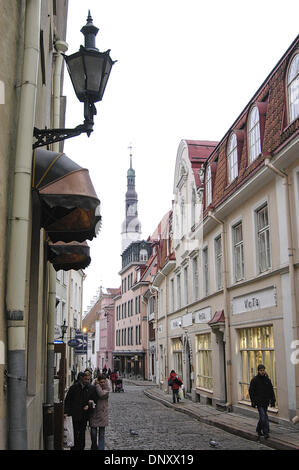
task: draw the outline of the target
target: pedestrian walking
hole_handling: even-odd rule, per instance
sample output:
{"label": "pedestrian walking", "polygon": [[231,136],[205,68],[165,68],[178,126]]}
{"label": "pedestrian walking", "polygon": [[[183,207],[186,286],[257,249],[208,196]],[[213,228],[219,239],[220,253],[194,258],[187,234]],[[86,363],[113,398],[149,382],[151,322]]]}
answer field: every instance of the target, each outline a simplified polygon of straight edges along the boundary
{"label": "pedestrian walking", "polygon": [[89,383],[92,384],[92,373],[90,368],[86,368],[88,369],[85,369],[84,374],[88,375],[89,379]]}
{"label": "pedestrian walking", "polygon": [[105,374],[100,374],[94,383],[96,391],[97,397],[96,407],[91,410],[90,415],[89,421],[91,430],[91,442],[92,440],[91,450],[105,450],[105,429],[108,424],[108,401],[110,388],[107,380]]}
{"label": "pedestrian walking", "polygon": [[95,399],[95,387],[89,383],[89,375],[82,372],[80,372],[75,383],[71,385],[65,398],[64,411],[65,416],[72,416],[74,435],[74,445],[70,450],[84,450],[85,446],[85,432],[88,419],[89,401]]}
{"label": "pedestrian walking", "polygon": [[179,402],[179,397],[178,393],[180,388],[183,383],[179,376],[178,376],[174,370],[171,370],[170,375],[168,378],[168,385],[171,386],[173,394],[173,403]]}
{"label": "pedestrian walking", "polygon": [[269,438],[269,421],[267,411],[269,404],[274,408],[276,399],[275,396],[272,383],[269,377],[266,372],[264,364],[258,364],[258,374],[251,380],[249,388],[249,393],[251,401],[252,407],[257,407],[259,414],[259,420],[257,424],[256,431],[258,435],[259,440],[262,434],[263,434],[266,439]]}
{"label": "pedestrian walking", "polygon": [[110,375],[110,379],[112,388],[112,392],[115,392],[116,383],[117,377],[118,379],[118,374],[117,370],[114,369],[111,373]]}

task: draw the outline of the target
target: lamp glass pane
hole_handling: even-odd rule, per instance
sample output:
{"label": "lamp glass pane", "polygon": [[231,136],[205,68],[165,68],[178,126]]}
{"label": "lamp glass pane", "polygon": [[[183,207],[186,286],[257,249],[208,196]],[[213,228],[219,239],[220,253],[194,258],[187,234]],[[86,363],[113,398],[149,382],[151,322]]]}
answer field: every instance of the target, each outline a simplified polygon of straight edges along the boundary
{"label": "lamp glass pane", "polygon": [[85,92],[85,74],[83,61],[81,55],[77,55],[73,54],[75,55],[67,57],[67,63],[70,75],[76,94],[80,100],[84,98]]}
{"label": "lamp glass pane", "polygon": [[104,63],[105,65],[105,59],[103,56],[93,55],[85,55],[84,59],[85,61],[85,66],[87,77],[87,93],[96,94],[98,95],[102,78]]}
{"label": "lamp glass pane", "polygon": [[103,95],[109,78],[113,63],[112,60],[109,55],[107,57],[106,55],[106,60],[105,67],[102,79],[100,90],[100,93],[101,99]]}

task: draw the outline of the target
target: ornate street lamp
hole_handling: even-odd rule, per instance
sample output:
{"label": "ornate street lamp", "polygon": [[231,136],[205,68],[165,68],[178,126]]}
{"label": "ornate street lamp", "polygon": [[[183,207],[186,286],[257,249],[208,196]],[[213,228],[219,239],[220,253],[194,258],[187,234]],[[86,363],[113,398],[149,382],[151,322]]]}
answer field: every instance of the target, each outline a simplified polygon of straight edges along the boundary
{"label": "ornate street lamp", "polygon": [[89,11],[86,25],[82,27],[81,31],[85,39],[85,45],[80,47],[79,51],[69,56],[64,56],[70,76],[76,95],[80,102],[84,102],[84,123],[72,129],[40,129],[34,128],[34,136],[37,141],[33,144],[33,148],[47,145],[79,135],[86,132],[89,137],[93,129],[94,122],[93,117],[97,112],[94,103],[102,100],[112,67],[115,62],[110,58],[110,49],[105,52],[101,52],[96,48],[95,39],[99,29],[93,25],[93,20]]}
{"label": "ornate street lamp", "polygon": [[67,331],[68,327],[66,324],[66,320],[64,320],[62,325],[61,326],[61,330],[62,335],[61,337],[63,341],[64,339],[64,337]]}

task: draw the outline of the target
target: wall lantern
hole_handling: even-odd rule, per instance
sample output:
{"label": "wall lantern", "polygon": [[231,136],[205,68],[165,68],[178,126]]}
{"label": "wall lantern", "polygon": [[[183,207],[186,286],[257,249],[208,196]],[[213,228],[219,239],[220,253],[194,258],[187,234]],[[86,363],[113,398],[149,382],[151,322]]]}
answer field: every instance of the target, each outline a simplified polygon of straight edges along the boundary
{"label": "wall lantern", "polygon": [[84,102],[84,123],[72,129],[42,129],[34,128],[34,136],[36,141],[33,145],[34,148],[55,143],[81,134],[85,132],[89,137],[93,129],[94,122],[93,117],[97,112],[94,103],[102,100],[112,67],[116,61],[112,61],[109,49],[105,52],[101,52],[96,48],[95,39],[99,29],[93,25],[93,20],[89,11],[86,25],[82,27],[81,31],[85,39],[85,45],[80,47],[79,51],[69,56],[64,55],[67,67],[76,95],[80,102]]}
{"label": "wall lantern", "polygon": [[65,335],[67,332],[68,326],[66,324],[66,320],[64,320],[62,325],[61,326],[61,330],[62,335],[61,337],[63,341]]}

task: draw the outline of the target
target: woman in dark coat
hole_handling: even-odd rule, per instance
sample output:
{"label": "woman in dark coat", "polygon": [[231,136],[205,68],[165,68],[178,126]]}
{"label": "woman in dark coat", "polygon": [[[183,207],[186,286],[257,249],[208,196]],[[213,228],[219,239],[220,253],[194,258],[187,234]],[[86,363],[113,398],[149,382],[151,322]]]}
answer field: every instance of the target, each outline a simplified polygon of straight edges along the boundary
{"label": "woman in dark coat", "polygon": [[179,377],[174,370],[171,370],[170,376],[168,378],[168,385],[172,387],[173,395],[173,403],[177,402],[175,401],[179,402],[178,392],[179,392],[180,387],[183,383],[181,379]]}
{"label": "woman in dark coat", "polygon": [[96,407],[92,409],[89,420],[91,431],[92,450],[105,450],[105,427],[108,426],[108,401],[110,388],[107,380],[105,375],[101,374],[97,378],[94,383],[96,390],[97,398]]}

